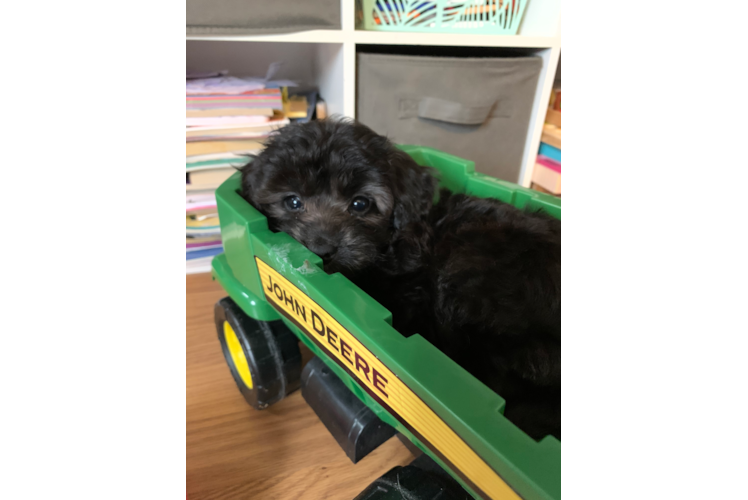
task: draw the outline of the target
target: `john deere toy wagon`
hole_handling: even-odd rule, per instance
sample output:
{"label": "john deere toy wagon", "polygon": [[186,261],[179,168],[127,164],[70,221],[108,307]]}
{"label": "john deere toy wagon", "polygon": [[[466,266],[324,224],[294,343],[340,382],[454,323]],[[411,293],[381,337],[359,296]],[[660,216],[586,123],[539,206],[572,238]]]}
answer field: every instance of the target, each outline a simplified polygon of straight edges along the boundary
{"label": "john deere toy wagon", "polygon": [[[550,435],[537,443],[503,416],[505,401],[417,334],[406,339],[391,326],[391,314],[342,275],[324,273],[321,259],[287,234],[270,232],[266,218],[241,197],[239,172],[218,187],[216,195],[225,252],[213,259],[213,274],[229,295],[215,306],[217,331],[232,375],[248,403],[261,410],[302,386],[302,393],[354,462],[396,433],[439,465],[442,478],[454,479],[474,498],[507,499],[560,499],[561,471],[561,443]],[[440,184],[456,192],[499,199],[521,208],[541,209],[560,219],[560,200],[475,172],[473,163],[427,147],[401,146],[419,164],[434,167],[440,173]],[[299,340],[317,356],[302,373]],[[385,487],[380,487],[358,498],[388,498]],[[429,482],[416,478],[410,484],[423,485]],[[386,475],[380,479],[386,487]]]}

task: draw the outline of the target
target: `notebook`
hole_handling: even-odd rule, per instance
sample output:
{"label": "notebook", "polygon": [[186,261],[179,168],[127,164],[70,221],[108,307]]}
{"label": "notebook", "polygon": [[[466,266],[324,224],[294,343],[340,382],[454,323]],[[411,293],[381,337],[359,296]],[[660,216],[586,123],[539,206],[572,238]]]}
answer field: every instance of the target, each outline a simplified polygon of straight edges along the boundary
{"label": "notebook", "polygon": [[194,190],[215,189],[238,170],[232,167],[227,168],[217,168],[206,170],[200,170],[187,172],[187,180],[186,189],[189,191]]}
{"label": "notebook", "polygon": [[209,154],[232,152],[246,152],[264,149],[263,142],[256,140],[230,140],[228,141],[187,142],[186,146],[186,153],[187,157]]}
{"label": "notebook", "polygon": [[205,109],[187,109],[186,114],[187,118],[210,117],[243,116],[273,116],[274,112],[272,108],[269,107],[265,108],[227,108]]}

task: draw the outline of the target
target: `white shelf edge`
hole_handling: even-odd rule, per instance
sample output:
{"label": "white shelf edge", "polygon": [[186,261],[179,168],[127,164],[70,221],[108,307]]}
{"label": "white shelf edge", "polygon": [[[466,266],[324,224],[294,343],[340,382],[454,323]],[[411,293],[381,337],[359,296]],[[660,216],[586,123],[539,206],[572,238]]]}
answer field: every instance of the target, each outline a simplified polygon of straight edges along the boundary
{"label": "white shelf edge", "polygon": [[512,35],[485,35],[406,32],[386,32],[355,30],[312,30],[285,34],[263,35],[187,35],[186,40],[236,41],[241,42],[274,42],[297,43],[344,43],[386,45],[423,46],[447,46],[492,47],[546,48],[560,47],[561,41],[559,37]]}
{"label": "white shelf edge", "polygon": [[526,139],[525,147],[522,164],[517,183],[524,187],[530,187],[541,138],[543,126],[545,121],[550,94],[553,84],[560,55],[561,48],[553,48],[540,54],[544,61],[543,69],[540,75],[533,104],[533,109]]}
{"label": "white shelf edge", "polygon": [[186,40],[192,40],[231,41],[254,42],[279,42],[302,43],[343,43],[346,33],[341,30],[312,30],[290,33],[262,35],[231,35],[227,34],[219,35],[187,35]]}
{"label": "white shelf edge", "polygon": [[430,46],[458,46],[481,47],[510,47],[533,48],[548,48],[560,46],[560,39],[556,37],[528,36],[520,35],[504,35],[432,33],[412,32],[383,32],[358,30],[352,35],[356,44],[406,45],[413,46],[421,45]]}

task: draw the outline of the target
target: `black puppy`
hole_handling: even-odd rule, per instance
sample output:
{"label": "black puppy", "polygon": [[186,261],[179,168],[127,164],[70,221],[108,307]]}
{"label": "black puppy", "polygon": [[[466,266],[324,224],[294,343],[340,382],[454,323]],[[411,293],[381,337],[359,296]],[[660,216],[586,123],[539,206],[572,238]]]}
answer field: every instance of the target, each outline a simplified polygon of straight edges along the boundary
{"label": "black puppy", "polygon": [[427,168],[420,166],[386,139],[361,124],[345,120],[325,120],[287,126],[269,140],[266,149],[242,169],[242,195],[268,218],[271,230],[284,231],[322,257],[327,272],[341,272],[393,313],[393,326],[404,335],[419,333],[507,400],[506,416],[536,440],[548,434],[560,436],[560,223],[551,217],[523,212],[496,200],[474,198],[442,191],[437,205],[433,207],[436,181]]}

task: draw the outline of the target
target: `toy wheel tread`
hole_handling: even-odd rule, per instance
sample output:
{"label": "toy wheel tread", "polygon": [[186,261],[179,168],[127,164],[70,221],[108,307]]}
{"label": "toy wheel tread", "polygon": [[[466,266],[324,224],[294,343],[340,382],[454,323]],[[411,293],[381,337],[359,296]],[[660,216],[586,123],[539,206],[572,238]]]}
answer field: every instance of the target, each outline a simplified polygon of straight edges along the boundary
{"label": "toy wheel tread", "polygon": [[263,409],[282,399],[291,392],[299,388],[301,369],[301,355],[296,337],[281,321],[267,322],[258,321],[246,315],[233,300],[227,297],[217,302],[214,311],[216,330],[229,369],[240,391],[248,403],[256,409]]}

